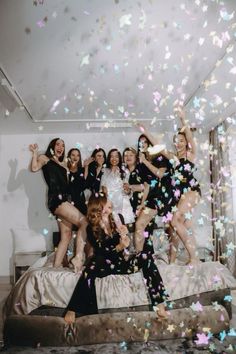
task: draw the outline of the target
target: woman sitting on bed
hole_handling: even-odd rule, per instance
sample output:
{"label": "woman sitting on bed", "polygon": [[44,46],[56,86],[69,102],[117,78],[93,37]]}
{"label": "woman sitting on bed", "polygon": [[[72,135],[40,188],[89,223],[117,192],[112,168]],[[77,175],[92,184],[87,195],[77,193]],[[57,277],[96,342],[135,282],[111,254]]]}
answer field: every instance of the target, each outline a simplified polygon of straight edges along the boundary
{"label": "woman sitting on bed", "polygon": [[124,256],[124,251],[129,245],[130,241],[127,235],[128,231],[126,226],[121,224],[116,226],[112,213],[112,203],[103,195],[96,196],[91,196],[89,200],[87,217],[88,221],[87,232],[87,238],[93,249],[93,255],[87,260],[87,264],[80,277],[67,307],[67,311],[65,317],[65,321],[70,324],[75,322],[75,314],[86,315],[98,313],[95,286],[95,277],[101,278],[113,274],[125,274],[134,273],[141,269],[143,270],[143,274],[146,282],[153,307],[156,306],[156,312],[159,319],[166,319],[168,315],[165,309],[164,303],[167,296],[161,277],[151,255],[146,254],[142,251],[126,260]]}

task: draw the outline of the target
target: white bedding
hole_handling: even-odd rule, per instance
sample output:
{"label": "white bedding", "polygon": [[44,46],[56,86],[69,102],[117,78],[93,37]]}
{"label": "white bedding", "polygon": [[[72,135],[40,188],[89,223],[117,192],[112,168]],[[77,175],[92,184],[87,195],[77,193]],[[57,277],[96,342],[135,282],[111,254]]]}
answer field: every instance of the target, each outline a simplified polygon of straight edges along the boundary
{"label": "white bedding", "polygon": [[[7,299],[4,308],[4,317],[14,314],[28,314],[33,310],[43,305],[65,308],[69,301],[75,286],[80,276],[76,274],[71,270],[66,268],[55,269],[51,267],[50,260],[42,267],[28,270],[15,285]],[[192,295],[225,288],[236,288],[236,280],[227,268],[218,262],[205,262],[193,267],[173,264],[169,265],[157,261],[158,268],[162,277],[166,288],[171,300],[175,300]]]}

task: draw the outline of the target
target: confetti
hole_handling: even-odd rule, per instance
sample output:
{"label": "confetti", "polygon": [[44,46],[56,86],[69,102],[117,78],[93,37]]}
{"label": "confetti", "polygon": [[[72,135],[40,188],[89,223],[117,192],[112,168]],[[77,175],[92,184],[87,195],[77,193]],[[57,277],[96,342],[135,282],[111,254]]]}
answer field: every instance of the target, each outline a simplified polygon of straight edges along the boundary
{"label": "confetti", "polygon": [[125,14],[127,15],[123,15],[119,20],[120,28],[123,28],[125,26],[130,26],[131,24],[131,22],[132,14]]}
{"label": "confetti", "polygon": [[198,345],[201,345],[208,344],[209,339],[207,335],[203,333],[197,333],[197,335],[198,339],[196,341],[195,339],[195,343]]}

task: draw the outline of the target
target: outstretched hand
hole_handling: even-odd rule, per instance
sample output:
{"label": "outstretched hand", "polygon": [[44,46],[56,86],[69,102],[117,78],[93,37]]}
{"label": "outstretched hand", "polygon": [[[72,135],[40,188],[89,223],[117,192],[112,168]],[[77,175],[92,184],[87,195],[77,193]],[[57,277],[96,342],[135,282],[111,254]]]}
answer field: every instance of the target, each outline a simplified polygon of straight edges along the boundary
{"label": "outstretched hand", "polygon": [[125,248],[129,247],[130,243],[130,238],[126,235],[128,234],[128,230],[126,226],[125,225],[121,225],[118,230],[119,233],[121,237],[120,238],[120,244],[121,244],[123,248]]}
{"label": "outstretched hand", "polygon": [[11,169],[16,169],[17,165],[17,159],[10,159],[8,163]]}
{"label": "outstretched hand", "polygon": [[85,159],[83,163],[84,167],[90,166],[88,165],[94,161],[94,158],[92,157],[88,157],[90,158]]}
{"label": "outstretched hand", "polygon": [[144,163],[146,159],[145,154],[141,152],[139,154],[139,161],[140,163]]}
{"label": "outstretched hand", "polygon": [[29,146],[29,150],[33,153],[38,151],[38,146],[35,142],[35,144],[30,144]]}
{"label": "outstretched hand", "polygon": [[183,107],[179,106],[174,109],[175,114],[176,112],[179,118],[180,118],[181,122],[184,122],[185,120],[186,115],[185,113],[185,109],[184,111]]}

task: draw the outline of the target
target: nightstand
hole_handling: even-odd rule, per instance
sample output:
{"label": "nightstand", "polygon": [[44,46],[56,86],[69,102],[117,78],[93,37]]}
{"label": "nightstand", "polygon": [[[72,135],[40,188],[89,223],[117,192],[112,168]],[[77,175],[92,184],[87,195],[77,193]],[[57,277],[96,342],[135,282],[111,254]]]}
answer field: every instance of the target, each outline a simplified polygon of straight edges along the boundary
{"label": "nightstand", "polygon": [[14,265],[13,263],[14,269],[14,275],[13,273],[14,279],[14,283],[18,282],[17,281],[26,270],[36,261],[40,258],[43,252],[20,252],[14,254]]}

